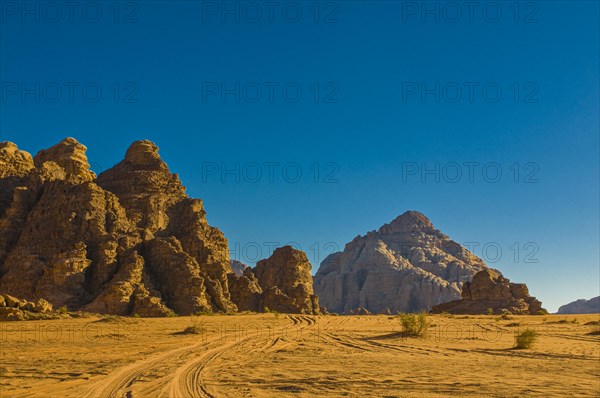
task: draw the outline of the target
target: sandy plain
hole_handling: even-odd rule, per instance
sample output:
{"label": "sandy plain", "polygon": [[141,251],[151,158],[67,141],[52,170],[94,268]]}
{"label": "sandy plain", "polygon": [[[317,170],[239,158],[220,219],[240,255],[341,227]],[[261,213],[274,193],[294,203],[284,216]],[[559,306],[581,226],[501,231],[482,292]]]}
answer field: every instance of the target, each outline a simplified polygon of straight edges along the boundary
{"label": "sandy plain", "polygon": [[[0,397],[187,397],[445,397],[449,396],[498,397],[600,397],[600,335],[590,333],[599,330],[600,315],[511,316],[509,320],[496,316],[428,315],[431,325],[425,337],[407,337],[402,334],[399,318],[391,316],[315,316],[272,314],[242,314],[151,319],[107,317],[89,317],[72,319],[0,323]],[[513,350],[515,332],[532,327],[540,333],[538,343],[531,349]],[[190,326],[195,326],[195,334],[181,333]]]}

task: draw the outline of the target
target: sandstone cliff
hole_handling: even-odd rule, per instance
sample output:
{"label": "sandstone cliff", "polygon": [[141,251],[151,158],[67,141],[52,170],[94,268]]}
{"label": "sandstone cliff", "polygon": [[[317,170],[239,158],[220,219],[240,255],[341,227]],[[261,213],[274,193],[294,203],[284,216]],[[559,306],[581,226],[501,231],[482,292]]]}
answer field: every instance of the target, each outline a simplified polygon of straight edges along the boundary
{"label": "sandstone cliff", "polygon": [[345,246],[344,251],[332,254],[324,260],[314,278],[314,289],[322,305],[330,312],[350,314],[360,308],[373,313],[415,312],[429,310],[432,306],[460,298],[462,284],[467,282],[479,271],[487,267],[483,261],[439,231],[432,224],[423,214],[410,210],[379,229],[357,237]]}
{"label": "sandstone cliff", "polygon": [[317,314],[321,313],[317,296],[313,292],[313,279],[311,275],[311,266],[304,252],[294,249],[290,245],[275,250],[270,258],[259,261],[254,269],[245,268],[242,275],[238,277],[233,273],[229,274],[232,296],[233,300],[241,310],[255,311],[259,312],[266,311],[273,311],[289,313]]}
{"label": "sandstone cliff", "polygon": [[557,314],[589,314],[600,313],[600,296],[590,299],[589,300],[581,299],[575,301],[564,305],[559,308]]}
{"label": "sandstone cliff", "polygon": [[462,290],[462,300],[457,300],[432,307],[432,312],[437,313],[445,312],[457,314],[484,314],[489,313],[490,308],[493,314],[498,314],[508,312],[521,315],[528,314],[535,315],[539,313],[545,312],[540,301],[530,295],[526,284],[512,283],[497,270],[487,269],[477,273],[473,278],[472,282],[465,283]]}
{"label": "sandstone cliff", "polygon": [[46,299],[56,307],[66,305],[70,309],[126,315],[135,313],[146,316],[163,316],[175,312],[182,314],[237,310],[230,297],[228,283],[230,268],[227,241],[221,232],[208,224],[202,202],[188,197],[177,175],[171,173],[158,154],[158,148],[150,141],[137,141],[129,148],[123,161],[97,177],[89,168],[85,147],[72,138],[68,138],[51,148],[40,151],[34,158],[11,143],[0,143],[0,291],[28,300]]}

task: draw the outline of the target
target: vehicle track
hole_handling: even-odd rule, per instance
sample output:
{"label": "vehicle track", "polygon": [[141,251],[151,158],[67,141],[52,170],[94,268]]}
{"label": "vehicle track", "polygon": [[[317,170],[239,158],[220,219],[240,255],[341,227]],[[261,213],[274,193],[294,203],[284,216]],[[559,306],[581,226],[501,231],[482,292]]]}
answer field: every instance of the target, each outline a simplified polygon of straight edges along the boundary
{"label": "vehicle track", "polygon": [[164,363],[175,360],[181,356],[187,355],[193,352],[198,348],[206,344],[206,341],[192,345],[174,349],[163,353],[153,355],[148,358],[138,361],[118,369],[109,374],[84,390],[79,392],[78,396],[91,398],[106,397],[114,397],[125,396],[127,388],[131,386],[142,374],[156,368],[162,367]]}
{"label": "vehicle track", "polygon": [[225,352],[240,344],[249,338],[244,339],[220,346],[209,350],[199,357],[189,361],[181,367],[177,369],[168,388],[162,392],[169,392],[166,396],[173,397],[191,397],[212,398],[216,397],[209,392],[202,377],[202,372],[214,361]]}

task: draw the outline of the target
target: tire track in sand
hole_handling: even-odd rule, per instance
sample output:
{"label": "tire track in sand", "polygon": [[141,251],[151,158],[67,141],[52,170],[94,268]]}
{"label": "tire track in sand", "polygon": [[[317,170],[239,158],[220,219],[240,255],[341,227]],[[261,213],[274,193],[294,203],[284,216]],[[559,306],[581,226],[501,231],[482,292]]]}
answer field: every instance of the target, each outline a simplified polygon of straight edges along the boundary
{"label": "tire track in sand", "polygon": [[202,355],[187,362],[176,371],[170,385],[162,392],[171,397],[189,397],[216,398],[207,389],[204,381],[202,377],[202,372],[215,360],[224,353],[247,339],[245,339],[214,348],[209,350]]}
{"label": "tire track in sand", "polygon": [[257,354],[272,351],[278,345],[288,345],[283,338],[279,337],[272,339],[259,336],[248,336],[227,344],[213,348],[205,352],[202,356],[192,359],[179,368],[174,374],[170,384],[161,392],[161,396],[174,397],[184,397],[217,398],[207,388],[205,380],[203,376],[220,357],[227,353],[229,354],[238,352],[242,355],[235,355],[236,362],[239,366],[240,361],[251,363],[258,357]]}
{"label": "tire track in sand", "polygon": [[198,348],[206,345],[206,342],[201,342],[193,345],[174,349],[163,353],[153,355],[149,357],[117,369],[84,390],[77,393],[79,397],[95,398],[104,397],[116,397],[125,396],[127,388],[133,384],[142,374],[156,368],[163,368],[164,364],[177,359],[182,356],[188,355]]}

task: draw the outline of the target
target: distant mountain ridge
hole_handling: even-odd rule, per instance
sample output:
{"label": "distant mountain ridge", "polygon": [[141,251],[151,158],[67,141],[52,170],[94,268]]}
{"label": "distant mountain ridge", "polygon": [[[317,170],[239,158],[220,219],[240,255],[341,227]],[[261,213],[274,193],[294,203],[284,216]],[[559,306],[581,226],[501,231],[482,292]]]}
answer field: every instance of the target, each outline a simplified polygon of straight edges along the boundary
{"label": "distant mountain ridge", "polygon": [[589,314],[600,313],[600,296],[587,300],[585,299],[580,299],[562,306],[558,310],[557,314]]}
{"label": "distant mountain ridge", "polygon": [[347,244],[342,252],[332,254],[324,260],[314,278],[315,293],[319,296],[321,305],[331,312],[348,314],[358,309],[365,309],[372,313],[428,311],[434,305],[460,299],[462,283],[470,281],[477,272],[487,268],[485,262],[435,228],[429,219],[421,213],[414,211],[408,211],[377,230],[357,237]]}

